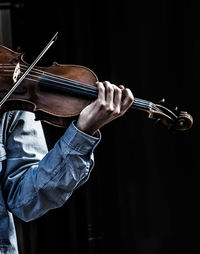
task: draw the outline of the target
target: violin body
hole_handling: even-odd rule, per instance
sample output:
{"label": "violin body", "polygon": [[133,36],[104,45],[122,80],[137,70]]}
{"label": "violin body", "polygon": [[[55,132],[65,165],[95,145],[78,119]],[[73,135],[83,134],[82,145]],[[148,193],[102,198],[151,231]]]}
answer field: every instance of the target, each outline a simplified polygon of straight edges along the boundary
{"label": "violin body", "polygon": [[[42,85],[44,79],[49,80],[53,83],[57,76],[62,81],[61,77],[67,79],[84,83],[90,86],[96,86],[96,82],[98,81],[97,76],[89,69],[85,67],[77,65],[62,65],[55,62],[49,67],[37,67],[37,70],[33,70],[22,82],[11,95],[7,101],[2,106],[0,110],[2,112],[19,109],[34,112],[37,120],[42,120],[50,123],[56,126],[63,127],[67,127],[70,118],[78,115],[82,109],[91,103],[91,98],[84,96],[78,96],[74,94],[71,94],[55,88],[47,88]],[[13,73],[17,63],[19,63],[22,69],[27,68],[28,64],[24,61],[23,57],[24,55],[13,51],[3,46],[0,46],[0,98],[2,98],[11,88],[13,84]],[[51,79],[52,76],[48,76],[48,74],[53,74],[54,80]]]}
{"label": "violin body", "polygon": [[[67,65],[54,62],[52,66],[48,67],[43,67],[31,68],[24,59],[24,55],[13,51],[3,46],[0,46],[0,113],[1,113],[11,110],[22,110],[34,112],[37,120],[42,120],[59,127],[67,127],[70,121],[74,118],[89,104],[98,97],[98,90],[96,86],[98,79],[95,73],[86,67],[78,65]],[[174,130],[183,131],[190,129],[193,124],[193,119],[191,115],[184,111],[174,112],[159,104],[155,104],[149,101],[139,99],[135,97],[131,108],[142,110],[148,113],[149,118],[155,119]]]}

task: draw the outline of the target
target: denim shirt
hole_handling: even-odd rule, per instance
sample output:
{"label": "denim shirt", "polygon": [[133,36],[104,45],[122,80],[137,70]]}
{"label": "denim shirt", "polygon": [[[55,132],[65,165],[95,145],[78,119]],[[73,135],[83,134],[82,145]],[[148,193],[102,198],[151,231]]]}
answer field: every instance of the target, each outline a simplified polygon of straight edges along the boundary
{"label": "denim shirt", "polygon": [[11,111],[2,115],[0,119],[0,254],[18,254],[16,236],[12,214],[13,214],[22,220],[27,222],[36,219],[40,217],[51,209],[57,208],[62,206],[75,190],[88,180],[90,172],[94,165],[94,159],[93,152],[100,140],[100,133],[98,132],[96,136],[90,136],[78,130],[72,122],[64,134],[55,145],[53,149],[48,152],[42,128],[40,121],[34,121],[34,113],[21,111]]}

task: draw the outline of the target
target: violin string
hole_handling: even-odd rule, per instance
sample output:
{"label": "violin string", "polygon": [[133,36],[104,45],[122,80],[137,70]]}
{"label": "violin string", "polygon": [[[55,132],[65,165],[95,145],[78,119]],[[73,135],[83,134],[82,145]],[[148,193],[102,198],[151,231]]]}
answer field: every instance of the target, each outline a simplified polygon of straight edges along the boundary
{"label": "violin string", "polygon": [[[89,88],[90,90],[91,86],[88,85],[80,82],[76,81],[70,79],[57,76],[58,75],[51,74],[42,70],[41,70],[34,68],[33,68],[31,72],[32,73],[43,74],[49,78],[52,78],[55,80],[66,81],[68,81],[75,84],[76,85],[82,86],[84,88]],[[20,69],[26,70],[26,66],[24,65],[20,65],[20,67],[23,67]],[[13,70],[15,67],[11,65],[6,65],[12,67]],[[50,80],[52,79],[48,79]]]}
{"label": "violin string", "polygon": [[[151,103],[147,101],[141,99],[135,98],[134,103],[135,107],[137,107],[141,108],[141,107],[145,109],[149,109],[151,108],[156,111],[162,112],[159,108],[155,107],[153,103],[151,104],[153,105],[150,105]],[[33,78],[38,78],[38,76],[30,74],[24,79],[36,82],[38,82],[38,80]],[[88,86],[90,89],[88,90],[94,91],[94,90],[93,90],[95,87],[93,88],[92,86],[92,90],[90,87]],[[58,82],[62,85],[66,83]],[[31,78],[28,77],[33,77]],[[48,80],[47,78],[46,80]],[[95,93],[96,91],[96,89],[95,91]]]}
{"label": "violin string", "polygon": [[[54,75],[48,73],[40,70],[38,69],[33,68],[31,72],[30,73],[40,74],[42,77],[42,75],[45,75],[45,77],[43,76],[42,78],[43,82],[44,80],[49,81],[54,81],[63,85],[66,85],[66,81],[68,86],[71,85],[75,88],[85,89],[83,90],[94,93],[94,96],[97,92],[97,90],[96,88],[80,82],[65,78],[64,78]],[[26,69],[26,66],[22,65],[21,66],[23,70]],[[11,64],[10,66],[12,66],[14,68]],[[40,78],[40,76],[37,77]]]}
{"label": "violin string", "polygon": [[[83,83],[66,78],[61,77],[54,75],[51,74],[40,70],[35,68],[34,67],[30,73],[33,73],[31,72],[38,74],[43,74],[45,75],[45,79],[43,76],[43,79],[49,81],[47,80],[52,81],[52,77],[54,79],[53,81],[59,82],[64,85],[66,84],[66,80],[68,85],[75,85],[83,88],[86,89],[93,91],[97,91],[96,87],[93,87]],[[154,107],[152,106],[156,107],[150,102],[142,99],[135,98],[135,102],[137,102],[139,106],[140,105],[147,105],[152,104],[151,106]],[[11,65],[3,65],[5,66],[9,66],[13,69],[15,68],[14,66],[10,64]],[[22,65],[19,65],[25,69],[26,69],[26,66]],[[31,76],[36,77],[38,76],[33,75],[29,74],[27,75]],[[40,78],[40,76],[37,77],[39,78]]]}
{"label": "violin string", "polygon": [[[43,78],[43,79],[48,81],[48,80],[52,81],[52,79],[49,79],[49,77],[55,79],[57,81],[61,81],[61,84],[65,84],[66,82],[63,83],[62,81],[66,81],[70,82],[70,84],[83,86],[81,87],[86,88],[92,90],[96,90],[96,88],[88,85],[86,84],[81,83],[70,79],[61,77],[54,75],[51,74],[40,70],[35,68],[34,67],[30,73],[42,74],[46,74],[44,75],[48,78]],[[147,105],[151,102],[141,99],[134,99],[139,103],[143,103]],[[16,68],[13,65],[9,64],[5,65],[2,66],[7,66],[12,68],[13,71]],[[27,75],[35,77],[40,78],[40,76],[38,76],[38,77],[32,74],[33,75],[29,74]],[[22,69],[26,69],[26,66],[22,65],[20,66],[24,68]],[[9,72],[8,70],[3,70]],[[2,65],[1,63],[0,65]],[[35,81],[37,81],[36,79]]]}
{"label": "violin string", "polygon": [[[92,91],[97,90],[96,87],[93,87],[83,83],[66,78],[61,77],[54,75],[51,74],[40,70],[38,69],[33,68],[31,72],[30,73],[42,74],[45,74],[45,78],[42,79],[49,81],[47,80],[52,81],[52,79],[52,78],[56,80],[56,81],[60,81],[62,83],[60,84],[65,84],[67,80],[67,84],[69,83],[73,85],[77,85],[81,87],[86,88]],[[147,105],[151,102],[141,99],[137,99],[139,104],[140,102],[145,104]],[[14,65],[8,65],[12,67],[13,67],[13,69],[16,68],[12,66]],[[22,69],[26,69],[24,65],[20,65],[25,68]],[[28,75],[30,76],[32,75],[31,74]],[[40,76],[38,76],[38,78],[40,78]],[[33,77],[34,75],[32,74]],[[37,77],[37,76],[36,76],[34,77]],[[50,77],[51,79],[49,79]],[[62,82],[63,81],[65,82]]]}
{"label": "violin string", "polygon": [[[71,85],[72,87],[76,86],[76,87],[85,89],[89,92],[94,92],[96,95],[97,91],[97,88],[95,87],[90,86],[86,84],[66,78],[60,77],[43,71],[35,68],[33,68],[29,74],[26,76],[29,76],[35,78],[40,78],[40,76],[37,76],[30,73],[32,73],[40,75],[45,75],[45,79],[44,77],[41,78],[45,81],[54,81],[61,84],[62,85],[66,85],[66,81],[67,81],[67,85]],[[152,103],[148,101],[141,99],[135,98],[134,103],[135,106],[142,107],[146,109],[152,109],[156,111],[162,112],[162,110],[161,110]],[[10,72],[14,70],[15,68],[16,67],[11,64],[9,64],[3,65],[5,64],[0,64],[0,66],[12,68],[8,70],[8,69],[3,68],[5,69],[2,71]],[[26,77],[25,79],[37,82],[37,79],[34,79]],[[22,65],[20,65],[21,69],[25,70],[26,68],[26,66]]]}

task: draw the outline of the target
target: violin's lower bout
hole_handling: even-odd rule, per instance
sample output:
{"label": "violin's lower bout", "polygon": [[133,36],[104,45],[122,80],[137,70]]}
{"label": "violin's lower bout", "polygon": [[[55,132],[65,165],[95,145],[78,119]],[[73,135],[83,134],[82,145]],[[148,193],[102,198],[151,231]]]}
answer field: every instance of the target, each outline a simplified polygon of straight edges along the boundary
{"label": "violin's lower bout", "polygon": [[[72,118],[76,118],[82,110],[84,108],[92,101],[87,98],[83,98],[79,96],[70,95],[60,91],[59,92],[49,89],[48,88],[48,92],[45,88],[42,88],[33,82],[31,82],[27,85],[27,81],[23,81],[21,85],[14,92],[5,102],[0,109],[0,113],[13,110],[20,110],[29,111],[35,113],[37,120],[41,120],[49,123],[58,127],[67,127]],[[0,95],[0,101],[2,97],[3,98],[6,93],[4,90],[2,84]]]}
{"label": "violin's lower bout", "polygon": [[60,116],[53,113],[48,112],[44,112],[46,111],[40,109],[36,109],[34,104],[31,103],[26,101],[16,100],[12,100],[12,99],[5,102],[5,103],[0,110],[1,114],[8,111],[17,110],[29,111],[35,113],[35,120],[40,120],[48,123],[57,127],[61,127],[63,128],[67,127],[72,120],[77,118],[78,114],[79,113],[72,115]]}

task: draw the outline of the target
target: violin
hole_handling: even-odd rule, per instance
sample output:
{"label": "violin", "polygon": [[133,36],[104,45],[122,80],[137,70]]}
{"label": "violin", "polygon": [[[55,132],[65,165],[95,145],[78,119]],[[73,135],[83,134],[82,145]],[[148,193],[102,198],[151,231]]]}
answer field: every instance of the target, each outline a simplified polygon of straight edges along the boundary
{"label": "violin", "polygon": [[[66,127],[69,123],[69,118],[75,117],[90,103],[98,97],[98,90],[96,86],[98,79],[96,75],[93,71],[86,67],[78,65],[73,65],[59,64],[55,62],[49,67],[34,67],[28,72],[29,65],[24,59],[24,54],[12,51],[12,50],[4,46],[0,46],[0,114],[10,110],[22,110],[34,112],[37,120],[45,121],[53,125],[60,127]],[[137,98],[135,98],[131,108],[144,111],[148,113],[148,117],[156,120],[166,125],[170,129],[181,131],[189,130],[193,124],[193,119],[191,115],[184,111],[180,111],[178,114],[160,104],[156,104],[150,101]],[[22,75],[24,75],[24,77],[20,84],[16,88],[15,85]]]}

